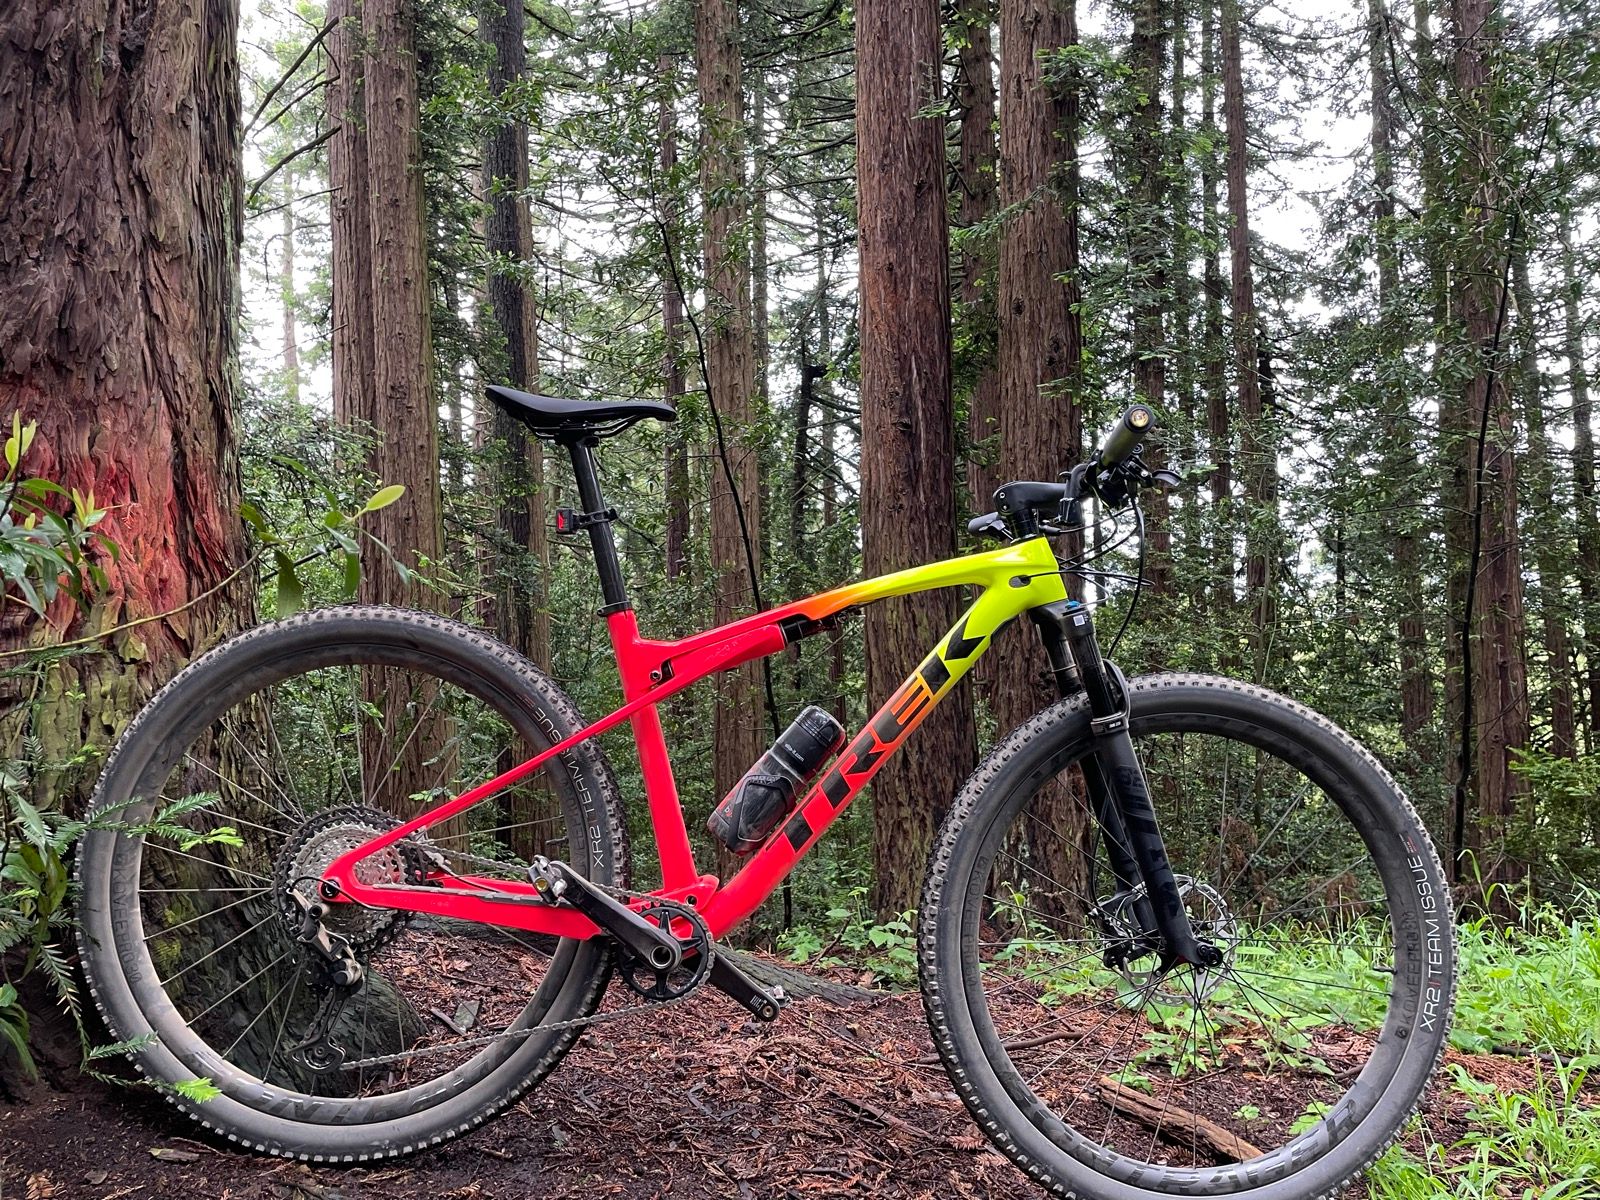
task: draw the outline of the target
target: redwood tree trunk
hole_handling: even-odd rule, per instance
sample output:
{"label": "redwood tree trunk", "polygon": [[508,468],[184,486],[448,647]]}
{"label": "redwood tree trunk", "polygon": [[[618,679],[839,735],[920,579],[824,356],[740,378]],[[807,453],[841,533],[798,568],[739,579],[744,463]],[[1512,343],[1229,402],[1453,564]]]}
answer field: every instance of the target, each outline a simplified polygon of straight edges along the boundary
{"label": "redwood tree trunk", "polygon": [[120,563],[100,558],[110,583],[106,599],[86,613],[59,598],[44,622],[18,604],[0,614],[0,649],[13,650],[103,633],[132,620],[165,614],[49,667],[39,708],[0,698],[9,742],[31,717],[45,764],[84,763],[36,775],[36,801],[81,806],[108,745],[141,702],[191,657],[251,618],[253,591],[248,575],[228,580],[244,559],[235,423],[237,249],[241,232],[240,133],[235,2],[185,6],[110,0],[16,0],[0,28],[0,295],[0,413],[40,424],[23,470],[89,493],[108,514],[99,529],[121,547]]}
{"label": "redwood tree trunk", "polygon": [[[736,246],[748,234],[743,157],[745,151],[738,14],[733,0],[698,0],[695,31],[700,110],[706,310],[704,320],[708,399],[713,413],[715,455],[710,470],[711,558],[715,584],[714,621],[720,625],[751,609],[758,590],[761,534],[758,452],[751,435],[757,414],[754,353],[748,266]],[[727,793],[765,749],[761,736],[761,663],[755,662],[718,675],[714,725],[714,791],[719,798]]]}
{"label": "redwood tree trunk", "polygon": [[[1134,7],[1130,63],[1139,100],[1132,114],[1129,244],[1129,284],[1133,294],[1132,339],[1134,389],[1137,397],[1161,413],[1166,400],[1167,323],[1169,303],[1168,259],[1172,234],[1167,199],[1169,169],[1162,131],[1162,96],[1170,12],[1167,0],[1138,0]],[[1153,595],[1160,597],[1170,590],[1172,577],[1170,508],[1165,490],[1155,489],[1144,497],[1148,518],[1146,575]],[[1153,468],[1165,465],[1161,439],[1153,439],[1145,453]]]}
{"label": "redwood tree trunk", "polygon": [[[997,107],[994,77],[995,60],[992,44],[993,0],[960,0],[957,10],[959,53],[956,99],[959,115],[959,163],[955,178],[959,190],[955,207],[958,222],[969,229],[990,219],[994,214],[998,188],[998,151],[995,129]],[[966,241],[959,263],[959,296],[972,345],[975,372],[969,397],[967,488],[974,513],[988,510],[993,493],[1002,482],[996,464],[1005,451],[999,444],[999,376],[997,364],[994,259],[992,242]]]}
{"label": "redwood tree trunk", "polygon": [[[1462,619],[1467,622],[1470,671],[1465,696],[1470,706],[1463,723],[1468,751],[1457,810],[1464,819],[1470,795],[1476,794],[1474,819],[1465,823],[1463,846],[1477,855],[1477,877],[1485,884],[1513,881],[1522,873],[1507,847],[1513,817],[1528,785],[1511,767],[1511,751],[1528,745],[1530,721],[1524,653],[1525,619],[1518,532],[1514,426],[1503,368],[1492,361],[1503,303],[1499,199],[1494,172],[1497,148],[1491,131],[1476,118],[1466,131],[1470,141],[1457,170],[1470,224],[1459,240],[1451,303],[1476,369],[1459,392],[1460,428],[1467,434],[1456,443],[1463,462],[1470,538],[1476,547],[1476,571],[1467,575],[1474,600]],[[1490,83],[1483,31],[1493,15],[1488,0],[1454,0],[1450,16],[1456,40],[1454,67],[1456,89],[1464,110],[1475,111]]]}
{"label": "redwood tree trunk", "polygon": [[360,0],[329,0],[328,17],[337,23],[328,40],[332,78],[328,93],[328,120],[338,125],[327,149],[330,193],[332,312],[332,405],[336,424],[370,434],[374,422],[371,245],[362,21]]}
{"label": "redwood tree trunk", "polygon": [[[1224,285],[1219,248],[1223,238],[1220,215],[1219,184],[1214,153],[1207,153],[1202,161],[1203,295],[1203,388],[1206,399],[1208,444],[1213,468],[1210,474],[1211,526],[1211,604],[1214,616],[1227,619],[1236,600],[1232,502],[1233,471],[1232,426],[1226,383],[1226,360],[1223,306]],[[1216,120],[1216,0],[1201,0],[1201,128],[1212,147],[1221,142]]]}
{"label": "redwood tree trunk", "polygon": [[[340,122],[330,145],[335,335],[333,341],[334,412],[336,420],[358,426],[371,437],[365,467],[379,482],[404,486],[401,499],[363,519],[363,527],[405,566],[428,570],[441,561],[442,541],[437,416],[433,382],[416,54],[410,7],[405,0],[336,1],[329,13],[342,21],[332,48],[340,83],[330,96],[330,117]],[[378,717],[363,725],[364,764],[387,763],[397,744],[405,751],[393,770],[363,781],[366,801],[407,816],[419,807],[414,797],[453,780],[448,719],[433,715],[419,736],[395,736],[409,724],[408,705],[431,714],[432,690],[392,670],[367,670],[362,688]],[[367,603],[435,607],[438,594],[402,576],[373,543],[364,540],[359,598]]]}
{"label": "redwood tree trunk", "polygon": [[1276,615],[1276,443],[1272,431],[1275,423],[1262,404],[1261,355],[1250,246],[1247,176],[1248,133],[1245,107],[1239,0],[1221,0],[1220,36],[1227,143],[1226,162],[1226,191],[1229,227],[1232,338],[1240,436],[1241,477],[1251,507],[1246,534],[1245,593],[1250,612],[1254,675],[1259,680],[1265,677]]}
{"label": "redwood tree trunk", "polygon": [[[939,66],[942,56],[938,0],[862,0],[855,13],[859,88],[856,119],[859,214],[862,431],[861,492],[864,569],[869,576],[949,556],[954,551],[955,483],[943,120],[923,113],[941,101]],[[914,906],[919,880],[934,829],[972,763],[975,740],[969,706],[951,697],[917,731],[913,745],[893,758],[874,783],[874,906],[881,916]],[[873,604],[866,613],[867,683],[873,703],[882,703],[956,621],[957,600],[948,590]]]}
{"label": "redwood tree trunk", "polygon": [[[548,668],[550,655],[550,625],[547,587],[549,556],[543,489],[543,457],[539,441],[529,436],[524,425],[495,406],[492,430],[505,452],[496,486],[496,520],[500,541],[496,573],[495,624],[497,636]],[[506,381],[515,388],[536,391],[539,376],[537,314],[531,289],[506,264],[528,264],[534,252],[527,192],[529,178],[527,125],[510,119],[499,124],[487,138],[484,150],[484,183],[488,209],[485,220],[485,248],[492,265],[486,288],[490,310],[504,340]],[[490,94],[498,98],[524,77],[526,59],[523,0],[489,0],[479,27],[491,50],[488,78]]]}
{"label": "redwood tree trunk", "polygon": [[[433,376],[418,90],[412,8],[407,0],[365,0],[362,17],[366,54],[364,69],[369,211],[375,425],[382,435],[369,464],[380,481],[405,485],[404,497],[369,517],[369,529],[407,564],[439,563],[442,543],[437,417]],[[409,584],[375,560],[362,579],[362,599],[376,603],[429,603],[430,592]]]}
{"label": "redwood tree trunk", "polygon": [[[1000,0],[1001,73],[1000,200],[1008,215],[1002,229],[999,261],[1000,473],[1005,479],[1051,480],[1081,456],[1082,329],[1078,314],[1077,97],[1072,87],[1052,86],[1044,80],[1040,58],[1078,41],[1072,0]],[[982,661],[981,679],[1001,733],[1014,728],[1056,698],[1040,649],[1027,622],[1016,622]],[[1071,852],[1088,827],[1082,807],[1065,788],[1048,787],[1037,815],[1057,836],[1034,848],[1044,871],[1069,894],[1087,891],[1086,857]]]}

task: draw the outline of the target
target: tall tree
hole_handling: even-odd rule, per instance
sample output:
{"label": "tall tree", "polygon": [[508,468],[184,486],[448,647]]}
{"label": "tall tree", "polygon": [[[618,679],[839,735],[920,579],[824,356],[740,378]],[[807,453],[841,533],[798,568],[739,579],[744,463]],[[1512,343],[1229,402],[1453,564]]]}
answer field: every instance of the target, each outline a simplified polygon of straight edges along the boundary
{"label": "tall tree", "polygon": [[[333,0],[329,17],[339,22],[332,47],[339,84],[329,94],[330,119],[338,122],[330,141],[334,313],[333,364],[335,418],[370,437],[365,467],[374,478],[406,488],[399,500],[372,514],[368,530],[404,565],[428,568],[440,562],[442,541],[437,405],[435,400],[413,11],[404,0]],[[396,813],[413,812],[428,780],[448,778],[450,767],[439,765],[451,745],[446,719],[435,715],[417,735],[404,737],[404,758],[392,770],[364,781],[367,800]],[[377,764],[391,731],[406,725],[411,704],[432,713],[432,696],[418,693],[413,682],[376,668],[366,672],[362,688],[381,720],[368,721],[362,735],[372,748],[362,761]],[[359,596],[364,602],[430,607],[439,603],[437,594],[392,568],[377,544],[365,541]]]}
{"label": "tall tree", "polygon": [[[863,0],[856,9],[857,97],[862,423],[861,491],[864,571],[871,576],[948,556],[954,551],[954,446],[943,120],[932,114],[941,98],[940,8],[937,0]],[[949,701],[937,707],[919,732],[917,753],[893,758],[874,783],[874,906],[881,915],[904,911],[916,903],[918,881],[935,826],[974,758],[974,733],[969,706]],[[867,688],[875,703],[887,697],[956,620],[956,598],[946,591],[882,602],[866,610]]]}
{"label": "tall tree", "polygon": [[[658,107],[659,180],[657,217],[662,231],[662,324],[664,347],[662,369],[663,399],[676,406],[685,391],[683,333],[685,321],[685,302],[680,277],[679,236],[681,217],[677,188],[678,150],[675,104],[678,72],[676,55],[664,52],[657,58],[661,89]],[[674,579],[686,574],[690,531],[690,491],[688,446],[686,422],[680,418],[668,431],[665,468],[666,507],[665,552],[667,578]]]}
{"label": "tall tree", "polygon": [[[1172,292],[1168,272],[1173,234],[1167,197],[1171,173],[1163,129],[1162,98],[1172,21],[1167,0],[1135,0],[1129,58],[1134,96],[1129,143],[1130,194],[1123,208],[1127,214],[1128,274],[1132,303],[1133,380],[1136,397],[1160,411],[1166,402],[1168,342],[1167,325]],[[1145,572],[1154,595],[1161,596],[1171,585],[1171,530],[1166,492],[1157,490],[1147,495],[1149,546]],[[1161,443],[1154,441],[1146,452],[1155,466],[1161,465]]]}
{"label": "tall tree", "polygon": [[[1080,316],[1077,180],[1078,99],[1075,87],[1051,83],[1044,59],[1078,43],[1073,0],[1000,0],[1001,81],[1000,202],[1005,214],[999,254],[999,464],[1006,479],[1051,479],[1081,456],[1082,331]],[[1038,668],[1039,656],[1028,629],[1018,621],[999,640],[985,660],[988,698],[1001,731],[1015,727],[1052,700],[1052,684]],[[1077,845],[1086,826],[1083,811],[1065,788],[1054,787],[1045,793],[1046,810],[1030,829],[1049,828],[1048,843],[1033,847],[1048,872],[1069,894],[1086,892]]]}
{"label": "tall tree", "polygon": [[1248,145],[1239,0],[1220,0],[1220,44],[1226,131],[1226,188],[1231,291],[1231,318],[1237,413],[1241,432],[1240,452],[1242,481],[1252,509],[1246,532],[1245,594],[1250,611],[1253,665],[1256,678],[1264,678],[1276,616],[1276,457],[1275,418],[1264,410],[1262,392],[1262,362],[1251,253],[1247,181]]}
{"label": "tall tree", "polygon": [[[1455,165],[1464,225],[1453,244],[1451,311],[1459,325],[1469,372],[1452,401],[1459,414],[1454,449],[1461,456],[1469,537],[1465,569],[1467,597],[1461,609],[1464,687],[1456,802],[1457,872],[1464,870],[1460,852],[1471,849],[1478,857],[1478,878],[1487,884],[1514,880],[1521,872],[1506,848],[1513,818],[1528,785],[1512,768],[1513,751],[1528,745],[1529,715],[1524,648],[1525,619],[1518,532],[1515,432],[1504,367],[1499,358],[1505,305],[1500,196],[1496,173],[1498,145],[1485,113],[1491,82],[1486,31],[1493,18],[1491,0],[1451,0],[1454,100],[1466,119]],[[1476,812],[1467,820],[1469,797],[1476,795]]]}
{"label": "tall tree", "polygon": [[1533,520],[1529,540],[1538,577],[1537,600],[1545,659],[1545,701],[1553,754],[1570,758],[1576,755],[1576,723],[1569,636],[1570,614],[1565,600],[1567,565],[1571,557],[1565,538],[1567,523],[1557,503],[1555,444],[1548,431],[1539,354],[1537,306],[1525,242],[1513,250],[1513,290],[1516,308],[1517,373],[1523,420],[1528,440],[1523,473],[1526,480],[1527,509]]}
{"label": "tall tree", "polygon": [[[1392,481],[1415,488],[1420,483],[1409,392],[1401,369],[1410,336],[1406,334],[1408,299],[1402,292],[1400,249],[1396,225],[1395,97],[1390,68],[1389,27],[1386,0],[1369,0],[1371,116],[1370,144],[1373,168],[1373,227],[1378,273],[1378,335],[1383,356],[1379,408],[1385,429],[1385,473]],[[1396,617],[1400,673],[1402,735],[1413,750],[1420,750],[1424,732],[1431,721],[1435,699],[1428,655],[1426,608],[1417,516],[1413,506],[1403,506],[1392,515],[1390,547],[1396,570],[1398,600]]]}
{"label": "tall tree", "polygon": [[[545,511],[542,449],[523,424],[496,407],[492,434],[503,452],[495,499],[499,545],[495,613],[495,630],[500,638],[548,668],[550,657],[550,621],[547,588],[549,551]],[[486,291],[490,310],[505,345],[505,378],[516,388],[535,391],[538,378],[538,318],[534,295],[520,273],[533,258],[533,241],[527,191],[529,180],[528,128],[521,118],[504,112],[487,136],[484,148],[485,250],[491,262]],[[480,21],[480,31],[490,50],[488,79],[490,96],[513,109],[524,100],[517,94],[526,70],[525,14],[522,0],[487,0]]]}
{"label": "tall tree", "polygon": [[973,378],[968,403],[969,458],[967,476],[969,502],[977,512],[987,508],[993,491],[1004,481],[998,477],[999,377],[995,344],[997,321],[995,292],[993,239],[977,236],[977,230],[994,216],[998,189],[997,107],[992,29],[995,16],[995,0],[961,0],[957,7],[955,33],[959,48],[956,101],[959,118],[956,219],[967,231],[959,261],[959,298],[972,349]]}
{"label": "tall tree", "polygon": [[[715,443],[710,485],[711,557],[715,585],[714,618],[719,625],[733,619],[756,598],[760,575],[760,486],[758,450],[751,437],[758,413],[748,258],[748,207],[745,193],[742,76],[738,10],[732,0],[698,0],[694,13],[700,117],[701,176],[706,313],[704,322],[707,390]],[[718,676],[714,728],[714,789],[724,796],[761,754],[761,664],[751,663]]]}
{"label": "tall tree", "polygon": [[1582,609],[1582,646],[1586,671],[1591,752],[1595,733],[1600,731],[1600,517],[1597,513],[1595,459],[1591,401],[1580,306],[1582,286],[1577,272],[1571,213],[1563,204],[1558,219],[1559,224],[1563,317],[1563,355],[1566,359],[1574,434],[1573,475],[1577,530],[1577,576]]}
{"label": "tall tree", "polygon": [[121,0],[21,1],[10,6],[0,28],[0,94],[9,98],[0,122],[0,277],[7,300],[0,312],[0,413],[39,422],[26,470],[76,488],[108,512],[100,530],[121,547],[120,560],[101,562],[110,580],[107,598],[84,612],[59,599],[45,621],[16,604],[0,619],[0,648],[15,650],[75,636],[108,635],[88,652],[56,660],[36,698],[43,708],[0,700],[17,722],[32,717],[45,765],[80,764],[35,775],[38,802],[82,803],[105,748],[140,702],[190,658],[250,617],[253,592],[244,565],[236,434],[236,277],[242,211],[236,3],[148,6]]}
{"label": "tall tree", "polygon": [[1216,0],[1199,0],[1201,16],[1200,30],[1201,130],[1206,148],[1201,163],[1201,217],[1203,252],[1202,287],[1204,296],[1201,345],[1203,349],[1203,389],[1206,399],[1207,437],[1212,467],[1210,479],[1213,578],[1211,582],[1211,602],[1214,615],[1226,615],[1235,602],[1234,527],[1232,509],[1233,465],[1233,430],[1226,384],[1226,346],[1223,315],[1224,284],[1220,253],[1223,239],[1216,154],[1211,149],[1222,142],[1216,119],[1217,65]]}
{"label": "tall tree", "polygon": [[334,27],[328,39],[332,76],[327,98],[329,122],[335,127],[328,145],[331,240],[331,280],[332,404],[336,423],[366,431],[374,427],[371,231],[367,146],[365,63],[360,0],[329,0],[328,16]]}
{"label": "tall tree", "polygon": [[[376,427],[382,432],[372,463],[376,477],[406,486],[402,499],[372,515],[372,532],[380,541],[422,563],[440,562],[442,541],[437,409],[434,389],[423,184],[414,10],[408,0],[363,0],[365,119],[366,123],[373,344],[372,375]],[[363,573],[362,598],[378,603],[427,602],[427,593],[377,565]]]}

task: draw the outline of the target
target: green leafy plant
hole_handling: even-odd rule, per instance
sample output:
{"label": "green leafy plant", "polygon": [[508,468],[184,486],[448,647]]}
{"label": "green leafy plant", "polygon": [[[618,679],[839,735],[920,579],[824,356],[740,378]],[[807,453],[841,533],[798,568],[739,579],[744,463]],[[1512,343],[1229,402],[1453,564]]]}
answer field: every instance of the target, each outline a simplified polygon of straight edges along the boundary
{"label": "green leafy plant", "polygon": [[5,473],[0,479],[0,591],[6,605],[22,603],[40,617],[62,591],[81,600],[92,587],[104,589],[108,581],[103,569],[90,555],[98,547],[114,562],[120,553],[115,542],[95,532],[107,513],[97,505],[93,492],[85,494],[44,478],[22,476],[20,467],[37,434],[37,422],[23,423],[19,414],[14,414],[4,447]]}
{"label": "green leafy plant", "polygon": [[[410,583],[417,573],[400,561],[385,543],[360,526],[360,518],[394,504],[405,492],[403,485],[388,485],[379,488],[353,511],[348,511],[331,488],[320,489],[327,506],[318,521],[314,534],[323,543],[314,550],[297,555],[294,548],[304,542],[292,535],[278,532],[257,504],[247,502],[241,505],[240,514],[255,534],[264,551],[270,551],[273,565],[268,577],[274,588],[276,615],[281,618],[297,613],[305,604],[306,586],[299,569],[318,558],[331,557],[338,563],[342,598],[354,598],[361,580],[361,540],[374,545],[403,580]],[[289,468],[309,473],[311,468],[289,459]]]}
{"label": "green leafy plant", "polygon": [[794,962],[826,967],[850,963],[864,967],[885,981],[902,986],[913,983],[916,973],[914,913],[906,912],[884,923],[871,920],[865,886],[850,889],[845,902],[828,910],[825,919],[837,929],[825,943],[819,931],[802,927],[786,931],[778,937],[778,946]]}

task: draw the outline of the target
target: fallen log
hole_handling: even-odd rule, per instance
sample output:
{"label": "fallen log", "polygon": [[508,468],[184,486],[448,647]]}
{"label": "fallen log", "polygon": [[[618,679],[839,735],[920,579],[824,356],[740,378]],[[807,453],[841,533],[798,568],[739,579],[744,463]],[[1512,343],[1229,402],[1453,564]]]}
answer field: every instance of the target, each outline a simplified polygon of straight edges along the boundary
{"label": "fallen log", "polygon": [[1124,1113],[1175,1142],[1193,1142],[1196,1136],[1225,1161],[1244,1161],[1261,1156],[1262,1151],[1219,1124],[1170,1102],[1140,1092],[1108,1077],[1102,1077],[1097,1084],[1101,1098],[1115,1110]]}

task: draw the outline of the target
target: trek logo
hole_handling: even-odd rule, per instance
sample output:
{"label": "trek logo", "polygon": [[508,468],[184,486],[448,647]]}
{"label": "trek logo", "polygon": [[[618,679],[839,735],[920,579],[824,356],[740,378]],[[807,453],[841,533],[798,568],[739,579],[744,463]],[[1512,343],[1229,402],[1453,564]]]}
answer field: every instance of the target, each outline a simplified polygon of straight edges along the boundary
{"label": "trek logo", "polygon": [[[963,618],[944,643],[895,693],[853,741],[824,778],[818,788],[836,814],[869,780],[886,758],[919,725],[956,674],[950,664],[968,662],[990,634],[968,635],[967,618]],[[785,835],[798,854],[816,832],[801,806],[785,825]]]}

